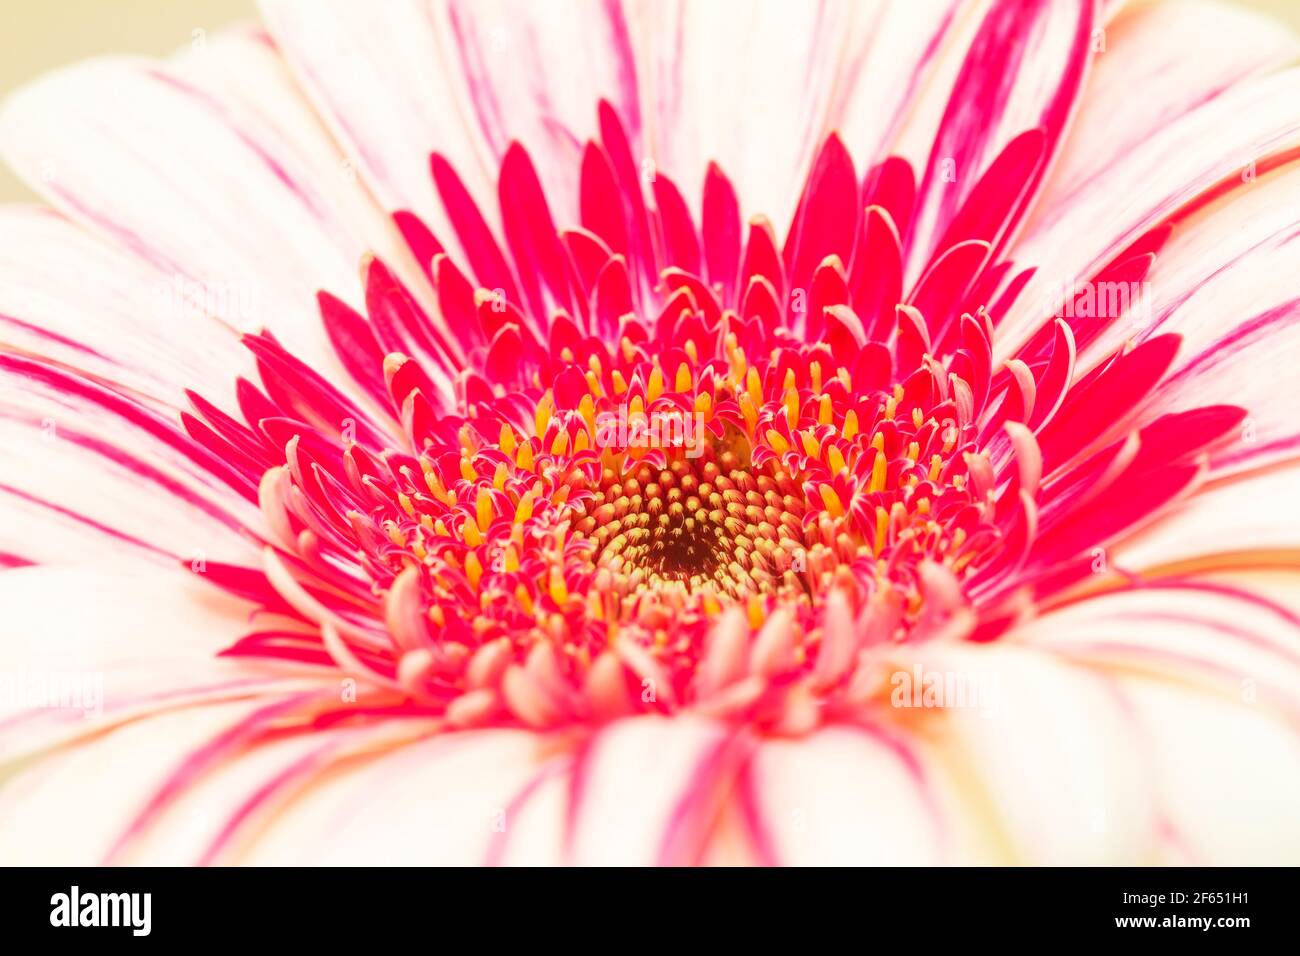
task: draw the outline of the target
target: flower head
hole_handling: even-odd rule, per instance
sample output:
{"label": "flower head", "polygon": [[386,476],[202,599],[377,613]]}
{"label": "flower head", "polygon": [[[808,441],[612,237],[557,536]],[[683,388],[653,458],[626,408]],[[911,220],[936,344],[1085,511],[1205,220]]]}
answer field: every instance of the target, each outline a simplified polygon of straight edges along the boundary
{"label": "flower head", "polygon": [[[139,772],[77,836],[73,859],[388,859],[512,861],[1158,861],[1295,858],[1300,839],[1286,808],[1300,792],[1296,562],[1293,416],[1274,408],[1298,301],[1275,278],[1295,252],[1296,74],[1268,72],[1296,52],[1290,36],[1231,8],[1015,3],[770,5],[567,3],[541,17],[512,2],[331,7],[267,2],[269,32],[228,33],[167,64],[95,63],[50,76],[12,99],[0,119],[0,143],[60,211],[9,209],[0,315],[0,374],[24,390],[2,406],[6,447],[41,447],[1,473],[4,578],[23,630],[9,656],[25,668],[59,653],[104,680],[95,723],[21,699],[5,719],[3,759],[26,760],[0,794],[10,848],[47,837],[60,777],[122,753]],[[1205,788],[1225,760],[1242,781]],[[1223,821],[1245,799],[1255,814]]]}

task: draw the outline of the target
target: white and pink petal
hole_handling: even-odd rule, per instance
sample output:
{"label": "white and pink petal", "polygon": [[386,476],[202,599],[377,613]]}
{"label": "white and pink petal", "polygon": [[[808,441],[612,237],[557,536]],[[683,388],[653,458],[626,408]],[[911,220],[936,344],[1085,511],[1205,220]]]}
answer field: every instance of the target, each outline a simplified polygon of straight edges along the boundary
{"label": "white and pink petal", "polygon": [[168,562],[237,561],[254,555],[261,519],[255,507],[255,486],[221,457],[189,438],[169,417],[138,401],[59,367],[10,352],[0,352],[0,380],[10,398],[0,407],[0,460],[3,464],[3,481],[0,485],[0,552],[21,563],[100,564],[117,560],[144,560]]}
{"label": "white and pink petal", "polygon": [[769,740],[760,744],[746,770],[740,797],[747,809],[751,833],[759,861],[771,865],[929,865],[955,861],[954,822],[947,817],[941,774],[915,741],[878,726],[829,727],[803,739]]}
{"label": "white and pink petal", "polygon": [[0,113],[0,151],[19,174],[66,215],[142,258],[168,279],[190,289],[212,315],[243,331],[270,327],[285,344],[321,368],[336,367],[316,314],[314,295],[322,287],[359,302],[358,267],[362,254],[372,250],[406,269],[408,256],[394,226],[369,196],[296,89],[283,63],[264,35],[240,31],[218,35],[168,61],[116,58],[93,60],[50,73],[10,96]]}

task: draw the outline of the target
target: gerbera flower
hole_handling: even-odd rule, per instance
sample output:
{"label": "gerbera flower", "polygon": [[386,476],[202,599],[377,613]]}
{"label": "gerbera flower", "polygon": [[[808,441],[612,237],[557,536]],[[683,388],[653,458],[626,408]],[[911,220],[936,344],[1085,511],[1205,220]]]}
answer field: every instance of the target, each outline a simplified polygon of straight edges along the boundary
{"label": "gerbera flower", "polygon": [[53,208],[4,208],[0,260],[0,552],[5,625],[0,857],[47,862],[1207,862],[1300,860],[1300,679],[1296,393],[1300,124],[1295,40],[1266,19],[1217,4],[967,3],[269,2],[261,29],[204,36],[166,63],[108,58],[52,73],[11,98],[0,117],[4,155]]}

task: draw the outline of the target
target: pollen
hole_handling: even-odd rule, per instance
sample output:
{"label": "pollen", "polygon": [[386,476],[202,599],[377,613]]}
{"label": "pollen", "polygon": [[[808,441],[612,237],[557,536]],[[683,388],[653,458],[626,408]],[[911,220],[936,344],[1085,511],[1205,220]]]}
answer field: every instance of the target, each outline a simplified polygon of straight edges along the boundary
{"label": "pollen", "polygon": [[804,509],[790,475],[774,467],[756,468],[743,465],[734,452],[710,449],[699,458],[678,458],[659,470],[643,464],[623,476],[606,468],[595,494],[577,510],[576,534],[592,543],[594,566],[609,570],[612,589],[623,598],[634,601],[644,594],[665,591],[687,594],[710,592],[736,600],[750,593],[805,588],[796,576],[787,577],[772,556],[778,547],[792,554],[806,549],[802,534]]}

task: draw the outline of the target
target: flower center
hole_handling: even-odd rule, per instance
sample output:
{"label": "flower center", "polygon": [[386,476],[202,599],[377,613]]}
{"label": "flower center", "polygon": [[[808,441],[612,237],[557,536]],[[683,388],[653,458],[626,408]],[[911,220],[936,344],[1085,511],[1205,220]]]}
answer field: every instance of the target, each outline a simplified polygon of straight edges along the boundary
{"label": "flower center", "polygon": [[[392,412],[391,421],[371,421],[265,336],[249,337],[269,395],[244,387],[240,407],[274,447],[257,492],[276,545],[266,553],[266,572],[284,602],[320,626],[320,636],[256,635],[234,652],[331,659],[467,726],[508,714],[531,725],[709,703],[769,725],[783,709],[772,703],[800,682],[819,695],[838,690],[861,641],[880,645],[938,631],[988,575],[1018,560],[1032,532],[1032,514],[1017,506],[1039,480],[1032,455],[1021,464],[1028,490],[1007,480],[1007,464],[1029,446],[1027,425],[1003,437],[974,419],[991,391],[991,320],[982,309],[956,317],[898,304],[900,276],[871,277],[898,257],[803,256],[801,239],[783,253],[767,220],[754,216],[744,250],[679,266],[638,259],[657,245],[623,230],[604,241],[582,230],[555,234],[536,195],[517,252],[526,286],[477,286],[415,230],[445,323],[435,323],[382,262],[366,264],[367,305],[375,332],[336,299],[322,299],[322,311],[347,345],[369,341],[371,367],[358,378]],[[1007,414],[1029,415],[1033,397],[1013,374],[998,397]],[[880,209],[881,242],[897,238]],[[515,150],[505,178],[527,161]],[[245,431],[233,430],[232,445],[247,445]]]}
{"label": "flower center", "polygon": [[678,457],[659,470],[644,463],[621,475],[606,467],[597,492],[590,501],[577,507],[576,532],[596,544],[595,565],[608,572],[606,584],[625,597],[644,591],[675,592],[683,596],[706,590],[735,599],[754,592],[802,591],[805,549],[801,520],[806,509],[789,474],[771,465],[757,468],[733,451],[708,442],[697,457]]}

